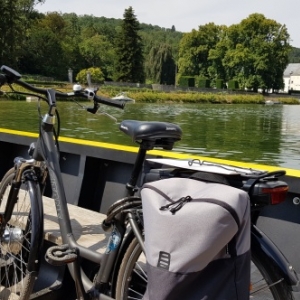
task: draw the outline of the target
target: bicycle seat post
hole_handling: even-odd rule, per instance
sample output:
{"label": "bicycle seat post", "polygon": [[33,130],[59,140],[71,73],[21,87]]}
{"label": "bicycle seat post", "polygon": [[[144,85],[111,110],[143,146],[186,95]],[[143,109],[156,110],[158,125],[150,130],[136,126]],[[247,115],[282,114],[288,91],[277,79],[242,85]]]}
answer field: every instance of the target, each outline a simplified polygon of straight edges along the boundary
{"label": "bicycle seat post", "polygon": [[126,185],[126,196],[133,196],[136,191],[136,185],[141,171],[143,166],[147,151],[153,148],[153,146],[151,147],[146,141],[142,141],[140,145],[139,149],[134,165],[129,182]]}
{"label": "bicycle seat post", "polygon": [[156,147],[162,148],[166,150],[171,150],[175,142],[181,139],[182,132],[179,126],[171,123],[163,122],[159,122],[151,121],[153,122],[130,120],[125,120],[121,122],[119,129],[131,137],[133,141],[137,142],[139,145],[139,149],[131,176],[130,180],[126,185],[126,196],[133,196],[136,191],[136,184],[143,166],[147,151],[152,149]]}

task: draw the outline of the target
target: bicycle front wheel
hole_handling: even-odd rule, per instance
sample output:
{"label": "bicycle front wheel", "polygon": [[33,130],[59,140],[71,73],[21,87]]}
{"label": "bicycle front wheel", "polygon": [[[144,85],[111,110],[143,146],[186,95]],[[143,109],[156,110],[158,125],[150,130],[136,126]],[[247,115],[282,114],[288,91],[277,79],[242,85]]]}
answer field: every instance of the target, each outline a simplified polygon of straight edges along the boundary
{"label": "bicycle front wheel", "polygon": [[10,218],[3,227],[0,239],[0,299],[7,300],[21,299],[24,300],[29,298],[32,292],[39,265],[39,256],[43,238],[43,214],[41,202],[41,195],[39,185],[36,181],[33,173],[29,174],[23,176],[21,187],[19,187],[13,197],[9,197],[15,175],[15,170],[11,168],[4,176],[0,184],[0,215],[2,219],[8,208],[9,204],[13,204],[13,210]]}
{"label": "bicycle front wheel", "polygon": [[[134,238],[127,250],[122,261],[117,279],[116,290],[116,300],[138,299],[142,299],[147,287],[146,259],[136,238]],[[251,276],[250,299],[253,300],[287,300],[294,299],[285,281],[281,280],[281,277],[274,270],[272,271],[269,266],[264,266],[263,262],[258,258],[256,257],[251,263]]]}

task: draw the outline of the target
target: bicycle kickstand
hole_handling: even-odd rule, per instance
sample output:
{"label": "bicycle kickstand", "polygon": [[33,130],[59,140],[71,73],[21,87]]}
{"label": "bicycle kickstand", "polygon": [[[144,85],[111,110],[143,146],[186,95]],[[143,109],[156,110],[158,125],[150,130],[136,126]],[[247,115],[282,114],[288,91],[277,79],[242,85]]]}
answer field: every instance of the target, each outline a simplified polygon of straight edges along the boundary
{"label": "bicycle kickstand", "polygon": [[50,247],[46,252],[45,257],[46,261],[50,264],[54,266],[62,266],[71,263],[73,263],[74,271],[74,280],[78,299],[76,300],[89,300],[89,298],[84,289],[80,274],[81,274],[80,268],[78,260],[79,258],[78,253],[78,249],[69,249],[69,245],[65,244],[66,245],[54,246]]}

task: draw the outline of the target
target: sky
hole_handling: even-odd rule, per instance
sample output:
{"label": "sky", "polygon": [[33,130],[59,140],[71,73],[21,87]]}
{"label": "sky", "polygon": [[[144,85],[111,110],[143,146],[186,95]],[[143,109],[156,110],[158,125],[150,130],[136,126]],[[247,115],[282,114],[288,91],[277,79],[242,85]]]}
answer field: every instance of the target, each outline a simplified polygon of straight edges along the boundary
{"label": "sky", "polygon": [[198,29],[199,25],[204,25],[210,22],[220,25],[230,25],[239,23],[253,13],[262,13],[267,19],[272,19],[281,24],[286,26],[291,39],[290,44],[295,47],[300,48],[300,15],[299,11],[300,5],[300,0],[213,0],[152,0],[148,1],[138,0],[105,0],[45,0],[45,4],[38,4],[35,8],[39,11],[44,13],[56,11],[63,13],[75,13],[78,15],[92,15],[98,17],[102,16],[108,18],[123,19],[124,10],[132,6],[137,19],[141,23],[156,25],[166,28],[171,28],[174,24],[176,31],[186,32],[190,32],[194,29]]}

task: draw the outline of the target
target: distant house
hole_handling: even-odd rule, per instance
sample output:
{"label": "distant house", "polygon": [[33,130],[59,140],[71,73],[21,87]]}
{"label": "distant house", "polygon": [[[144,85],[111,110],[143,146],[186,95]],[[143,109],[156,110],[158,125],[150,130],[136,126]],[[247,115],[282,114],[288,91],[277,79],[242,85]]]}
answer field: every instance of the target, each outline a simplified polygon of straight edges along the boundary
{"label": "distant house", "polygon": [[290,63],[285,70],[283,75],[284,83],[284,88],[283,92],[289,93],[287,92],[292,91],[300,91],[300,63]]}

